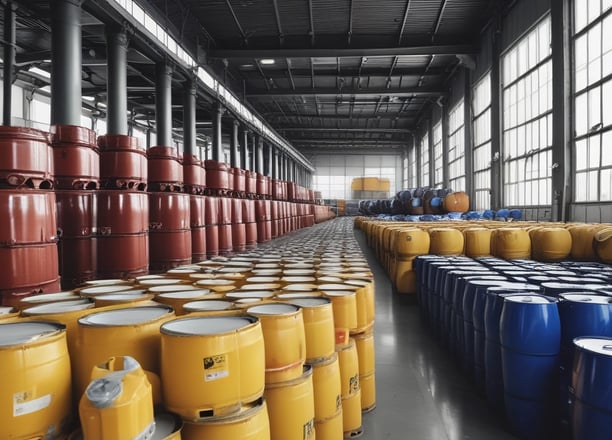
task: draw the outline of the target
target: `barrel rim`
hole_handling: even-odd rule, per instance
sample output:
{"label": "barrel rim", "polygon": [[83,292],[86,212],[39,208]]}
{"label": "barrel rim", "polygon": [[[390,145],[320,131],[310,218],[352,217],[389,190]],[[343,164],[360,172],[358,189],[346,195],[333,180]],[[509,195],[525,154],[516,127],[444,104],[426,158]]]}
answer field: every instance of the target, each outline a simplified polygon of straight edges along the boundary
{"label": "barrel rim", "polygon": [[[228,335],[236,333],[247,329],[259,323],[259,319],[255,316],[245,314],[247,315],[233,316],[186,316],[171,320],[162,324],[160,327],[160,333],[164,335],[175,337],[219,336]],[[191,321],[214,321],[217,320],[242,320],[248,322],[243,326],[222,332],[214,333],[192,333],[182,332],[170,329],[169,327],[180,322]]]}

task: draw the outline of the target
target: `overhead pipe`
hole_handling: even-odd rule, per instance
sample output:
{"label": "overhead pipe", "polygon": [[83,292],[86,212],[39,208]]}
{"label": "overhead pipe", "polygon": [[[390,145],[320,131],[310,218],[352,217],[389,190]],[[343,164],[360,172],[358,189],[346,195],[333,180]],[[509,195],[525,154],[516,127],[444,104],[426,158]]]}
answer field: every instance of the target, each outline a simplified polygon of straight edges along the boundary
{"label": "overhead pipe", "polygon": [[172,146],[172,131],[171,94],[172,68],[163,62],[156,65],[156,125],[157,145],[164,146]]}
{"label": "overhead pipe", "polygon": [[125,32],[115,28],[107,27],[106,31],[107,47],[107,126],[107,133],[113,135],[127,135],[128,131],[127,110],[128,112],[127,99],[127,59],[128,39]]}
{"label": "overhead pipe", "polygon": [[50,0],[51,28],[51,119],[51,125],[73,125],[77,126],[81,125],[82,97],[81,85],[82,68],[81,64],[82,56],[81,25],[81,0]]}

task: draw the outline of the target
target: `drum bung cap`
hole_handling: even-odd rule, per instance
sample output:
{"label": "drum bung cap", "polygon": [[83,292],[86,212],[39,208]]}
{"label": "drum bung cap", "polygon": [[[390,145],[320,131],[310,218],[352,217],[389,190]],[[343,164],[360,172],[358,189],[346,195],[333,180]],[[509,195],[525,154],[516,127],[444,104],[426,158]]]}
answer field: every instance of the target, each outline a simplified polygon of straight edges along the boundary
{"label": "drum bung cap", "polygon": [[[86,390],[86,396],[93,406],[99,409],[109,408],[120,395],[123,391],[123,386],[122,384],[124,376],[130,372],[135,370],[140,367],[139,363],[133,358],[129,356],[123,356],[123,369],[118,371],[114,371],[102,378],[94,380],[90,383]],[[108,367],[112,367],[117,359],[113,357],[107,364]]]}

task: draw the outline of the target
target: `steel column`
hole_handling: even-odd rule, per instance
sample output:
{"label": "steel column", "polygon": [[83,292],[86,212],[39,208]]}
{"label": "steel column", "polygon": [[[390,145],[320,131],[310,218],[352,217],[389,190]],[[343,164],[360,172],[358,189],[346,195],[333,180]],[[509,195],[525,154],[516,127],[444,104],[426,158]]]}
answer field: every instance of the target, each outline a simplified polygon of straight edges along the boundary
{"label": "steel column", "polygon": [[128,39],[125,32],[108,26],[106,30],[107,49],[107,133],[113,135],[128,135],[127,106],[127,57]]}
{"label": "steel column", "polygon": [[222,132],[222,117],[225,110],[221,104],[217,103],[214,107],[213,111],[212,138],[212,160],[218,161],[222,161],[224,159],[223,155]]}
{"label": "steel column", "polygon": [[257,172],[257,162],[256,158],[257,154],[257,138],[259,136],[255,133],[250,133],[250,163],[250,167],[251,171],[256,172]]}
{"label": "steel column", "polygon": [[241,133],[240,157],[240,165],[243,169],[248,170],[250,169],[248,159],[248,146],[249,134],[248,130],[243,126]]}
{"label": "steel column", "polygon": [[443,180],[442,184],[444,188],[450,188],[449,167],[449,107],[448,103],[444,103],[441,107],[442,141],[442,166]]}
{"label": "steel column", "polygon": [[171,93],[172,69],[165,63],[157,63],[156,69],[156,144],[162,146],[172,146],[172,122]]}
{"label": "steel column", "polygon": [[230,163],[231,167],[240,168],[239,157],[239,127],[240,125],[239,121],[234,119],[232,122],[232,132],[230,140]]}
{"label": "steel column", "polygon": [[4,7],[4,32],[3,71],[3,125],[7,126],[11,126],[12,110],[12,85],[15,77],[14,70],[16,51],[16,20],[15,7],[11,1],[8,1]]}
{"label": "steel column", "polygon": [[193,155],[196,149],[196,98],[197,90],[195,81],[189,80],[185,85],[184,91],[183,124],[183,146],[184,154],[187,156]]}
{"label": "steel column", "polygon": [[272,168],[271,153],[272,145],[268,143],[264,142],[263,147],[263,162],[264,174],[271,177],[272,175]]}
{"label": "steel column", "polygon": [[73,125],[80,126],[82,105],[81,79],[82,71],[81,61],[82,57],[81,28],[81,0],[50,0],[51,26],[51,58],[52,64],[51,69],[51,125]]}
{"label": "steel column", "polygon": [[[501,71],[500,67],[501,59],[502,38],[501,33],[501,26],[499,23],[497,32],[494,32],[492,51],[491,86],[491,192],[490,209],[497,210],[503,207],[502,176],[502,124],[501,101]],[[499,21],[501,24],[501,17]]]}
{"label": "steel column", "polygon": [[471,75],[471,71],[467,68],[465,71],[464,96],[464,152],[465,174],[465,191],[469,196],[471,201],[475,200],[473,168],[473,135],[472,112],[472,98]]}

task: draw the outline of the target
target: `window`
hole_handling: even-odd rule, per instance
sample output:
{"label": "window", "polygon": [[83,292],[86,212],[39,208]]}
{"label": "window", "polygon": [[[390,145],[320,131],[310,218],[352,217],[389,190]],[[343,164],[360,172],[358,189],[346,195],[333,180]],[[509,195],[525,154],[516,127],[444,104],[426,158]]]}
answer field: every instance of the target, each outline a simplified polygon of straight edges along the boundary
{"label": "window", "polygon": [[433,128],[433,140],[434,162],[434,187],[442,187],[444,183],[443,176],[443,153],[442,130],[442,125],[439,121]]}
{"label": "window", "polygon": [[449,133],[448,137],[449,159],[449,178],[450,188],[456,191],[465,191],[466,187],[465,176],[465,141],[464,126],[465,120],[464,103],[463,99],[449,111]]}
{"label": "window", "polygon": [[503,69],[503,152],[504,201],[507,206],[539,206],[551,204],[552,136],[552,71],[550,17],[546,17],[505,53],[502,59]]}
{"label": "window", "polygon": [[612,201],[612,110],[609,105],[612,100],[612,0],[574,0],[574,23],[573,38],[574,72],[573,92],[574,106],[574,189],[574,201],[581,202]]}
{"label": "window", "polygon": [[420,151],[420,159],[421,181],[421,186],[426,187],[430,186],[430,175],[429,140],[429,134],[430,133],[426,132],[421,140]]}
{"label": "window", "polygon": [[405,189],[409,188],[409,168],[408,170],[409,164],[409,159],[407,154],[403,159],[402,164],[402,173],[403,179],[402,184],[402,188]]}
{"label": "window", "polygon": [[489,73],[474,86],[472,102],[474,146],[473,153],[474,187],[475,199],[473,205],[476,210],[490,209],[491,172],[491,82],[490,73]]}
{"label": "window", "polygon": [[417,175],[418,171],[417,146],[415,145],[409,150],[408,159],[408,184],[407,188],[416,188],[418,184],[418,177]]}

